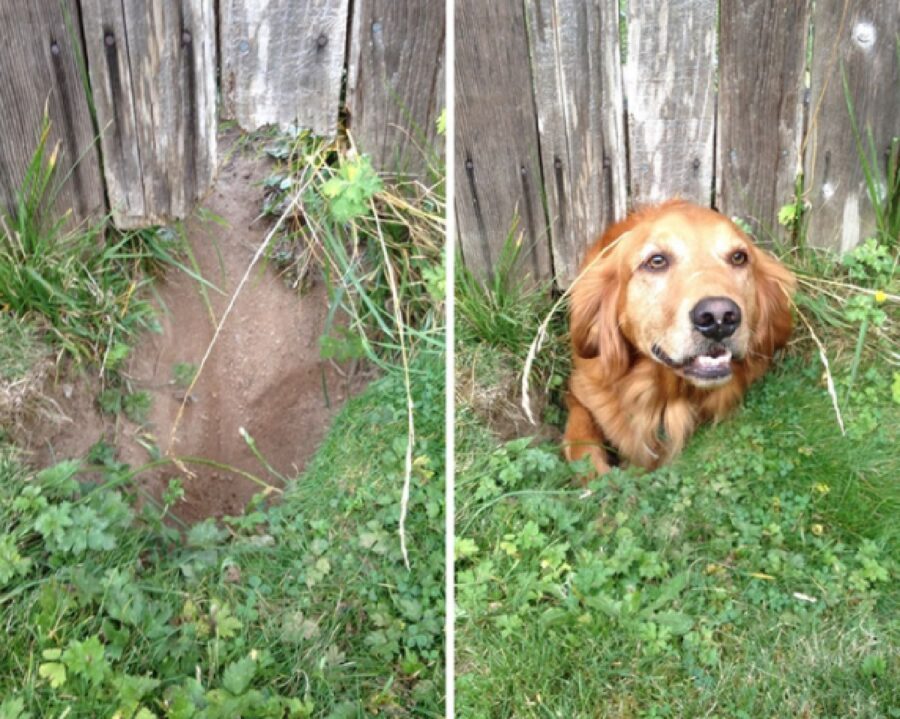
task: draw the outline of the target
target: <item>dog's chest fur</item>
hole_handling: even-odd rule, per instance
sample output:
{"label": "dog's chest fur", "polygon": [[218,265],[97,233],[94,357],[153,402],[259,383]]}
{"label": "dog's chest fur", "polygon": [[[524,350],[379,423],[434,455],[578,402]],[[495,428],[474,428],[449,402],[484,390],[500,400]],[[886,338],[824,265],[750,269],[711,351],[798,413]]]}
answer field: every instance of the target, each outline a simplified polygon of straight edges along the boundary
{"label": "dog's chest fur", "polygon": [[659,466],[678,454],[701,422],[720,420],[739,403],[747,384],[742,372],[725,386],[712,390],[701,390],[693,387],[650,359],[642,358],[636,362],[620,380],[610,382],[608,378],[592,377],[590,372],[577,372],[573,375],[571,388],[575,396],[590,412],[603,435],[627,462],[649,469]]}

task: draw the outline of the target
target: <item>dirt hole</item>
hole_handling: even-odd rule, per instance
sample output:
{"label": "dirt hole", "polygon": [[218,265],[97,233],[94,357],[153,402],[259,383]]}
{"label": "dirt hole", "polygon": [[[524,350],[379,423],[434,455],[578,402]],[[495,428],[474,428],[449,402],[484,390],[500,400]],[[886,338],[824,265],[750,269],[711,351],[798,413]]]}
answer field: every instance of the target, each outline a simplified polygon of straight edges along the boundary
{"label": "dirt hole", "polygon": [[[338,408],[371,377],[369,371],[321,360],[318,341],[325,328],[328,304],[324,283],[317,281],[303,296],[286,286],[271,266],[257,267],[240,295],[197,384],[187,399],[172,450],[176,456],[198,457],[247,472],[277,487],[282,484],[256,457],[238,432],[243,428],[255,439],[258,450],[277,473],[295,478],[315,452]],[[220,138],[221,163],[216,184],[203,204],[205,219],[193,218],[185,224],[186,235],[201,275],[222,291],[201,290],[200,282],[173,268],[154,284],[162,334],[146,333],[134,349],[127,373],[134,391],[146,391],[153,400],[142,425],[101,414],[97,406],[98,382],[86,377],[58,384],[53,397],[68,421],[50,423],[32,434],[31,443],[39,467],[65,458],[83,456],[100,438],[116,446],[119,459],[136,468],[150,461],[154,447],[164,454],[169,450],[172,427],[185,395],[186,380],[200,363],[224,309],[271,224],[259,216],[263,195],[261,184],[272,164],[250,151],[227,153],[232,136]],[[175,506],[173,512],[187,522],[239,513],[261,486],[227,469],[189,465],[197,476],[188,478],[171,465],[141,474],[141,483],[158,497],[173,476],[182,478],[186,499]]]}

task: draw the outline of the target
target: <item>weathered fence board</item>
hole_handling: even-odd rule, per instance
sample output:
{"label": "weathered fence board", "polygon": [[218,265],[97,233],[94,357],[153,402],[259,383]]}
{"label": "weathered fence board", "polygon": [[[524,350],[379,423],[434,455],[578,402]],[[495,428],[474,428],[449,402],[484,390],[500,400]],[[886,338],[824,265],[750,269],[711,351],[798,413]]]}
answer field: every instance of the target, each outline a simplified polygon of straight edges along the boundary
{"label": "weathered fence board", "polygon": [[438,170],[442,167],[443,139],[436,133],[436,123],[444,103],[444,47],[445,39],[444,4],[428,0],[368,0],[354,3],[348,66],[346,108],[349,114],[351,131],[360,148],[371,156],[376,167],[383,171],[419,174],[428,169]]}
{"label": "weathered fence board", "polygon": [[119,227],[147,226],[186,217],[210,185],[215,170],[216,142],[215,28],[212,0],[179,0],[169,3],[145,3],[138,0],[127,0],[115,5],[99,0],[82,0],[85,37],[104,160],[104,170],[113,217]]}
{"label": "weathered fence board", "polygon": [[676,195],[709,205],[713,189],[715,106],[715,68],[717,0],[630,0],[628,7],[627,59],[625,65],[625,91],[627,99],[631,198],[637,204],[661,200]]}
{"label": "weathered fence board", "polygon": [[344,65],[348,16],[348,0],[267,0],[263,2],[249,2],[245,0],[219,0],[223,115],[235,118],[243,129],[252,130],[270,124],[309,128],[319,135],[332,136],[336,133],[341,85]]}
{"label": "weathered fence board", "polygon": [[527,0],[526,5],[545,190],[549,216],[554,270],[557,280],[566,285],[574,279],[587,246],[606,225],[621,217],[625,213],[627,190],[617,0]]}
{"label": "weathered fence board", "polygon": [[716,135],[716,163],[717,207],[722,213],[743,219],[760,239],[768,237],[777,225],[777,211],[783,205],[793,201],[796,179],[802,168],[801,144],[804,131],[804,82],[806,39],[804,31],[808,26],[809,1],[773,3],[769,0],[748,0],[740,3],[722,3],[720,13],[720,46],[718,112]]}
{"label": "weathered fence board", "polygon": [[51,142],[61,142],[57,174],[60,180],[70,176],[57,197],[56,211],[63,212],[71,208],[76,221],[103,212],[103,189],[98,156],[86,92],[79,68],[83,53],[80,43],[78,3],[74,0],[62,2],[0,2],[0,23],[4,29],[4,41],[0,46],[0,159],[0,201],[5,209],[11,208],[38,139],[44,109],[47,105],[52,124]]}
{"label": "weathered fence board", "polygon": [[456,127],[455,158],[456,208],[461,249],[468,267],[483,275],[494,268],[507,236],[513,228],[513,219],[518,217],[517,233],[523,233],[521,269],[536,278],[547,278],[550,274],[547,221],[542,201],[542,182],[539,144],[523,6],[518,0],[457,0],[455,37]]}
{"label": "weathered fence board", "polygon": [[871,234],[875,226],[874,213],[867,193],[844,92],[842,67],[849,87],[857,124],[865,138],[866,127],[871,129],[883,174],[885,157],[892,137],[900,136],[900,78],[896,46],[900,24],[900,5],[894,0],[858,0],[854,2],[817,2],[814,15],[813,71],[811,81],[811,113],[805,158],[806,196],[811,206],[808,236],[811,244],[848,250]]}

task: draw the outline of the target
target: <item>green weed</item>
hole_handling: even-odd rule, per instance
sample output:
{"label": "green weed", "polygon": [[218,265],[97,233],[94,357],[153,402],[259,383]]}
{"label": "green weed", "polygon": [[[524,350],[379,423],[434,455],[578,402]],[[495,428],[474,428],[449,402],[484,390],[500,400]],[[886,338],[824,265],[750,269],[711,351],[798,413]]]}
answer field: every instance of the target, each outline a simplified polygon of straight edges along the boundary
{"label": "green weed", "polygon": [[652,473],[616,470],[590,484],[588,493],[571,485],[577,468],[564,464],[556,446],[531,446],[528,439],[497,445],[465,406],[459,409],[457,491],[459,510],[457,556],[459,614],[457,703],[464,716],[592,716],[601,706],[605,716],[699,716],[712,711],[721,716],[888,716],[898,667],[888,657],[898,638],[895,621],[898,536],[895,521],[900,504],[895,446],[900,408],[891,400],[889,372],[871,367],[862,372],[849,402],[848,438],[840,437],[815,363],[795,357],[753,389],[738,417],[701,431],[676,463]]}
{"label": "green weed", "polygon": [[198,367],[192,363],[179,362],[173,365],[172,372],[173,381],[178,388],[185,389],[194,381]]}
{"label": "green weed", "polygon": [[[227,531],[210,519],[181,532],[169,527],[152,504],[135,504],[134,470],[118,461],[109,445],[96,445],[87,463],[68,461],[38,472],[27,470],[9,449],[0,455],[0,621],[8,630],[0,664],[0,716],[55,716],[202,717],[419,716],[441,715],[443,531],[442,502],[443,366],[434,356],[413,368],[413,394],[419,408],[409,526],[411,572],[405,569],[396,538],[405,445],[406,409],[399,375],[382,379],[345,407],[311,468],[290,486],[280,504],[269,505],[265,494],[257,495],[243,515],[226,519]],[[184,487],[177,481],[167,489],[165,503],[178,501]]]}
{"label": "green weed", "polygon": [[[277,161],[275,169],[265,182],[267,193],[264,211],[276,217],[291,209],[290,217],[270,254],[294,286],[302,286],[314,266],[321,269],[329,288],[330,305],[322,351],[329,356],[363,356],[384,367],[392,365],[400,355],[401,334],[407,333],[420,351],[442,351],[442,311],[444,280],[442,266],[444,222],[443,180],[431,185],[397,175],[387,179],[377,174],[365,156],[359,155],[341,141],[326,141],[301,132],[276,136],[266,147],[266,153]],[[340,314],[349,319],[346,328],[337,320]]]}

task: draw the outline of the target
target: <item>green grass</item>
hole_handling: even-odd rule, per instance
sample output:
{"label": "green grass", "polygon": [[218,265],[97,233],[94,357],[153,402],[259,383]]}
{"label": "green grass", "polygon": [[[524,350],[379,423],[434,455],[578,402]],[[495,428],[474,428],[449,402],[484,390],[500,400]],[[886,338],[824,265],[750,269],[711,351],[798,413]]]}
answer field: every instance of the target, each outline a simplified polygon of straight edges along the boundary
{"label": "green grass", "polygon": [[[424,355],[413,363],[412,384],[418,409],[415,471],[408,523],[411,571],[404,568],[396,535],[405,443],[406,415],[401,376],[389,374],[345,406],[309,470],[289,486],[282,501],[270,507],[260,495],[242,516],[228,519],[223,528],[210,521],[190,527],[185,536],[162,523],[157,509],[135,510],[133,471],[99,450],[91,473],[73,461],[34,474],[8,450],[0,458],[0,624],[7,632],[0,662],[0,713],[1,717],[95,716],[185,717],[440,716],[442,699],[443,453],[443,368],[433,355]],[[92,483],[99,471],[105,483]]]}
{"label": "green grass", "polygon": [[457,702],[461,717],[629,717],[890,716],[897,711],[895,688],[900,678],[896,593],[900,459],[896,455],[900,409],[891,399],[890,372],[883,367],[864,370],[847,411],[848,437],[841,438],[815,362],[794,357],[753,388],[737,417],[699,432],[677,463],[652,473],[616,470],[591,484],[589,496],[572,486],[573,469],[560,460],[557,446],[529,447],[526,440],[500,446],[465,409],[457,431],[458,575]]}
{"label": "green grass", "polygon": [[27,377],[35,365],[46,359],[49,349],[46,344],[41,340],[39,332],[31,325],[11,315],[3,313],[0,316],[0,382],[9,383],[16,383]]}
{"label": "green grass", "polygon": [[38,142],[17,195],[15,206],[0,217],[0,305],[6,311],[43,329],[53,344],[74,358],[101,361],[108,348],[152,324],[150,306],[134,296],[139,287],[134,268],[148,258],[149,254],[142,242],[145,235],[107,236],[105,218],[87,226],[72,226],[71,218],[54,216],[54,205],[60,182],[57,177],[58,147],[52,150],[47,147],[50,125],[45,116]]}

